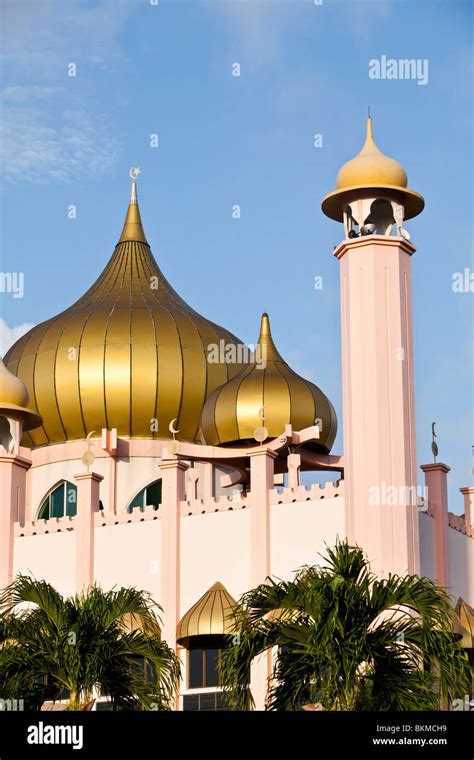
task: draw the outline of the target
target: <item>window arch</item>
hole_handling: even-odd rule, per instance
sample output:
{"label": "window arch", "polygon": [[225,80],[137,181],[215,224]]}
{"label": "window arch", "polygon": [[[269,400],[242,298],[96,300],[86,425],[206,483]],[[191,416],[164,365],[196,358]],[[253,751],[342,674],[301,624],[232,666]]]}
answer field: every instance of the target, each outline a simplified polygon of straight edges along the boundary
{"label": "window arch", "polygon": [[54,486],[49,492],[42,502],[38,512],[37,519],[48,519],[56,517],[71,516],[76,515],[77,509],[77,488],[75,484],[64,480]]}
{"label": "window arch", "polygon": [[132,512],[134,508],[138,508],[142,511],[144,511],[146,506],[153,506],[156,510],[160,506],[162,499],[162,480],[159,479],[149,484],[138,493],[132,500],[128,508],[128,512]]}

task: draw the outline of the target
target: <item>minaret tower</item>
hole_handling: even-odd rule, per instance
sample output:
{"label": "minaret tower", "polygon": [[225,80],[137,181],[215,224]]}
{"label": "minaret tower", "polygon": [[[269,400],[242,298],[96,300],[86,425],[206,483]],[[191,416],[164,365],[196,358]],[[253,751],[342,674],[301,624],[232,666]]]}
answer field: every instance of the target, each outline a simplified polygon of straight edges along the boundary
{"label": "minaret tower", "polygon": [[25,384],[8,370],[0,356],[0,591],[13,580],[13,547],[15,522],[24,521],[26,490],[26,473],[32,463],[21,454],[20,443],[23,432],[42,425],[42,418],[28,407],[29,397]]}
{"label": "minaret tower", "polygon": [[365,550],[374,572],[420,573],[419,553],[414,388],[410,259],[416,249],[401,223],[420,214],[425,204],[422,196],[407,188],[407,175],[399,163],[383,154],[374,143],[371,117],[368,118],[366,142],[358,156],[343,165],[337,176],[336,190],[323,198],[322,209],[327,216],[344,224],[344,239],[333,252],[340,263],[340,283],[342,350],[346,536]]}

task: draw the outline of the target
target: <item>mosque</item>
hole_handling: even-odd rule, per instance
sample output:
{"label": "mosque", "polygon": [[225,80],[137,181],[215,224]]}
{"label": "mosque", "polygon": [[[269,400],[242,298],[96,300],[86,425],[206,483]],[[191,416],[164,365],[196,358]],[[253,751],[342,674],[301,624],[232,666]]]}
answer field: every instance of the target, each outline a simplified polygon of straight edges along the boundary
{"label": "mosque", "polygon": [[[289,579],[304,563],[316,564],[319,552],[344,537],[364,548],[375,572],[417,573],[434,578],[448,590],[456,607],[463,644],[474,652],[474,486],[461,487],[464,515],[448,511],[447,484],[449,465],[436,461],[422,465],[425,499],[419,496],[416,456],[412,321],[411,257],[417,252],[404,225],[423,211],[423,196],[410,189],[402,164],[384,155],[375,144],[370,117],[365,144],[359,154],[340,168],[335,189],[322,200],[323,214],[340,223],[342,240],[333,249],[340,271],[344,451],[332,451],[338,423],[331,400],[318,386],[299,376],[280,355],[267,313],[262,316],[256,350],[246,354],[238,337],[194,311],[166,280],[154,258],[141,221],[134,181],[121,236],[105,269],[89,290],[65,311],[36,326],[16,342],[0,364],[0,589],[20,571],[51,582],[62,594],[71,595],[97,582],[104,588],[132,585],[150,592],[164,610],[162,636],[181,656],[183,676],[177,710],[222,710],[219,676],[220,653],[229,629],[227,614],[241,594],[272,576]],[[251,686],[257,708],[262,708],[270,661],[264,657],[252,667]],[[326,484],[302,485],[302,472],[326,472]]]}

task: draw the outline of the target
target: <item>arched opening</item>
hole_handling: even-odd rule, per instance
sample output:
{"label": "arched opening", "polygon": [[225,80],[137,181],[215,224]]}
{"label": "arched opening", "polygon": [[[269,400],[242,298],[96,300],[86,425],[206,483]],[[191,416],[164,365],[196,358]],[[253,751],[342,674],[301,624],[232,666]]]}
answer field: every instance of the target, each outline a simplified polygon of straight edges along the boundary
{"label": "arched opening", "polygon": [[62,481],[51,489],[43,500],[38,511],[37,519],[48,519],[57,517],[72,516],[76,515],[77,511],[77,489],[76,485],[68,481]]}
{"label": "arched opening", "polygon": [[132,500],[127,510],[130,514],[136,507],[143,512],[147,506],[153,506],[157,511],[162,501],[162,479],[157,479],[157,480],[149,484],[138,493],[136,495]]}
{"label": "arched opening", "polygon": [[373,201],[370,208],[370,215],[365,219],[364,226],[369,225],[375,225],[375,230],[369,234],[372,234],[390,236],[393,226],[395,222],[392,205],[386,198],[380,198]]}

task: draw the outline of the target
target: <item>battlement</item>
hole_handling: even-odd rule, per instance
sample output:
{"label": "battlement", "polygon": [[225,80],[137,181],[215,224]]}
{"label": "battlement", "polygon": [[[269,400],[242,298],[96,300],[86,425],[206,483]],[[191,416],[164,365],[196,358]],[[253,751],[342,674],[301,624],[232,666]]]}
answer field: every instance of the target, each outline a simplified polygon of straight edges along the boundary
{"label": "battlement", "polygon": [[270,502],[272,505],[293,502],[300,502],[318,500],[340,497],[344,496],[344,480],[339,480],[334,482],[318,483],[307,485],[300,485],[295,488],[286,488],[278,487],[272,490],[270,494]]}
{"label": "battlement", "polygon": [[448,523],[449,527],[469,537],[474,538],[474,530],[468,527],[466,521],[464,514],[460,515],[453,514],[452,512],[448,512]]}

